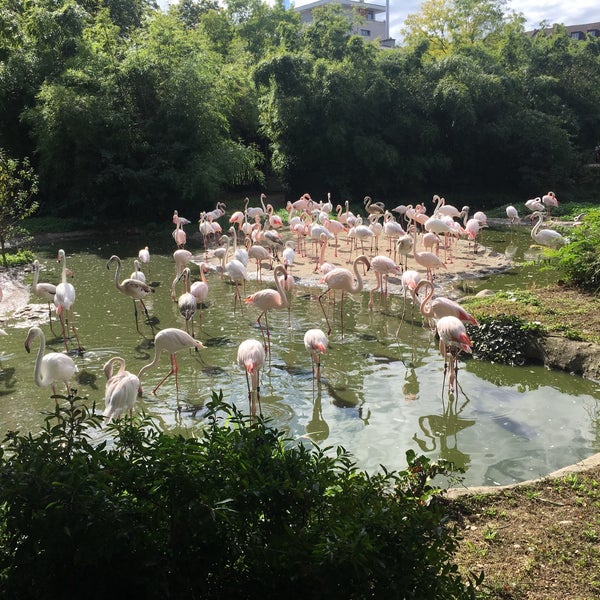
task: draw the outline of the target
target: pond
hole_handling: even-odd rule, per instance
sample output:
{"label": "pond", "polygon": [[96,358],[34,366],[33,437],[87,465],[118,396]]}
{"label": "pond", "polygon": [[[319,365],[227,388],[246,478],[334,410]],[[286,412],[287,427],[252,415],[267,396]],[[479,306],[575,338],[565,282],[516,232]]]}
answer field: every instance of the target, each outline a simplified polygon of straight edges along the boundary
{"label": "pond", "polygon": [[[260,375],[262,413],[293,439],[310,439],[324,446],[343,446],[352,454],[360,468],[373,472],[383,465],[389,469],[404,469],[406,449],[451,460],[465,468],[465,485],[497,485],[530,479],[583,459],[599,450],[598,422],[600,391],[596,383],[536,366],[513,367],[460,359],[456,393],[450,394],[444,380],[444,363],[432,333],[422,326],[420,317],[407,318],[396,337],[404,299],[391,295],[382,311],[368,309],[368,293],[347,298],[344,305],[344,337],[339,332],[339,298],[336,310],[328,351],[323,358],[321,384],[313,382],[310,357],[302,344],[305,330],[315,327],[327,328],[316,297],[325,289],[317,284],[293,289],[292,311],[274,311],[270,314],[271,356]],[[71,353],[79,368],[74,388],[102,411],[105,381],[103,366],[110,357],[123,356],[130,371],[136,373],[154,358],[153,338],[157,331],[169,327],[185,328],[185,323],[171,297],[171,283],[175,274],[172,239],[158,242],[133,236],[122,238],[72,239],[33,248],[44,269],[39,280],[57,283],[61,276],[56,253],[63,247],[77,295],[73,309],[84,354]],[[202,326],[196,313],[195,334],[206,347],[198,352],[187,350],[178,353],[179,392],[172,376],[152,395],[152,390],[170,368],[167,354],[143,378],[144,395],[136,401],[136,412],[143,411],[157,419],[165,429],[191,435],[200,429],[211,392],[223,390],[224,399],[248,411],[246,377],[235,362],[239,343],[248,338],[261,339],[257,308],[234,306],[234,287],[214,270],[208,274],[209,297],[202,311]],[[50,388],[35,387],[33,373],[37,344],[28,355],[22,346],[31,322],[21,317],[7,320],[0,350],[0,430],[36,431],[42,426],[45,415],[54,408]],[[146,303],[151,319],[147,323],[141,314],[137,332],[132,301],[116,290],[114,264],[108,271],[106,262],[115,252],[123,261],[122,279],[131,275],[139,249],[149,244],[152,256],[145,275],[156,291]],[[531,257],[527,235],[505,228],[486,230],[483,242],[502,252],[510,252],[516,261]],[[64,351],[59,323],[49,329],[47,304],[32,295],[29,316],[40,321],[50,350]],[[507,273],[469,283],[478,289],[517,286],[525,279],[538,276],[536,270],[519,267]],[[250,279],[242,296],[272,285],[270,273],[262,283]],[[197,265],[205,256],[194,240],[188,246]],[[199,279],[199,269],[192,264],[192,278]]]}

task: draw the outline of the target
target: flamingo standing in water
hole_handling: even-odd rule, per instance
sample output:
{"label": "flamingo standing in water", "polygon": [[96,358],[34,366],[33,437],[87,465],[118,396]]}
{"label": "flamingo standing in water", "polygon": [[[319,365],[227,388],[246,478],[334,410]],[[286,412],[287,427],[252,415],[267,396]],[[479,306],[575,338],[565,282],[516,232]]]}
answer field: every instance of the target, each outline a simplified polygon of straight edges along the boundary
{"label": "flamingo standing in water", "polygon": [[239,344],[237,355],[237,361],[240,368],[244,369],[247,383],[250,415],[253,416],[256,414],[256,407],[258,404],[261,414],[260,399],[259,372],[264,364],[266,356],[264,346],[258,340],[252,339],[248,339]]}
{"label": "flamingo standing in water", "polygon": [[537,217],[538,221],[531,230],[531,236],[534,242],[540,245],[556,249],[566,244],[569,241],[557,231],[550,229],[540,229],[542,223],[544,218],[544,214],[537,211],[532,213],[531,217]]}
{"label": "flamingo standing in water", "polygon": [[506,208],[506,213],[509,220],[511,224],[519,223],[520,219],[518,214],[518,210],[513,206],[511,205]]}
{"label": "flamingo standing in water", "polygon": [[318,300],[328,325],[327,335],[331,334],[331,326],[324,307],[323,308],[322,299],[324,295],[328,294],[333,290],[338,290],[342,291],[340,305],[341,333],[343,338],[343,303],[345,293],[359,293],[363,288],[363,281],[358,269],[358,264],[361,263],[366,266],[367,270],[370,268],[370,260],[364,255],[360,255],[353,260],[353,273],[347,269],[340,267],[336,267],[324,275],[318,282],[326,284],[327,288],[323,293],[319,295]]}
{"label": "flamingo standing in water", "polygon": [[205,274],[209,268],[205,262],[202,262],[199,266],[201,281],[196,281],[191,284],[190,289],[191,294],[195,297],[199,313],[200,332],[202,330],[202,313],[203,305],[207,298],[209,289]]}
{"label": "flamingo standing in water", "polygon": [[[71,357],[63,353],[53,352],[45,353],[46,340],[43,332],[40,327],[34,326],[29,329],[24,345],[27,352],[31,352],[31,345],[34,339],[39,338],[40,344],[35,364],[34,373],[34,381],[37,386],[42,387],[52,386],[53,396],[56,396],[56,389],[55,384],[62,381],[65,385],[69,396],[71,395],[70,381],[78,370],[77,366]],[[57,405],[59,400],[55,398]]]}
{"label": "flamingo standing in water", "polygon": [[[138,377],[125,369],[125,360],[121,357],[114,357],[106,362],[103,369],[107,380],[105,388],[105,408],[103,412],[103,417],[109,421],[120,418],[124,414],[128,413],[132,418],[135,401],[140,387],[140,381]],[[113,374],[114,363],[119,363],[119,369],[117,373]]]}
{"label": "flamingo standing in water", "polygon": [[422,316],[428,320],[432,329],[435,329],[435,322],[440,318],[444,316],[454,316],[463,322],[472,324],[476,326],[479,325],[478,321],[458,303],[446,297],[441,297],[433,298],[434,290],[434,284],[428,280],[422,280],[417,285],[415,289],[415,295],[418,296],[421,289],[426,289],[426,295],[420,302],[420,309]]}
{"label": "flamingo standing in water", "polygon": [[[287,271],[283,265],[277,265],[274,270],[274,279],[277,290],[269,289],[261,290],[245,298],[246,304],[257,307],[262,311],[258,317],[257,322],[261,331],[266,351],[270,354],[271,350],[270,337],[270,332],[268,324],[268,310],[284,309],[288,307],[288,301],[285,288],[285,281],[288,277]],[[263,315],[265,318],[265,324],[267,335],[266,340],[261,321]]]}
{"label": "flamingo standing in water", "polygon": [[196,297],[190,292],[190,270],[187,266],[182,272],[179,278],[184,280],[184,291],[177,300],[179,313],[184,317],[186,329],[186,332],[190,333],[190,321],[191,323],[191,335],[194,336],[193,319],[196,311],[197,303]]}
{"label": "flamingo standing in water", "polygon": [[441,317],[436,323],[436,328],[439,339],[439,347],[441,355],[444,357],[444,377],[445,377],[448,355],[450,366],[449,388],[453,389],[456,378],[458,356],[461,351],[472,353],[472,344],[470,339],[466,332],[465,326],[459,318],[450,315]]}
{"label": "flamingo standing in water", "polygon": [[118,290],[125,295],[133,299],[136,328],[139,333],[137,301],[139,301],[144,310],[147,319],[150,319],[148,311],[143,299],[149,294],[154,293],[154,289],[139,279],[127,278],[120,282],[119,280],[121,271],[121,259],[116,255],[112,255],[107,262],[107,270],[113,261],[117,263],[115,274],[115,284]]}
{"label": "flamingo standing in water", "polygon": [[39,283],[40,264],[38,260],[36,259],[33,264],[33,277],[32,290],[35,295],[47,302],[48,306],[49,321],[51,332],[52,330],[52,319],[51,306],[54,302],[56,287],[54,284],[46,283]]}
{"label": "flamingo standing in water", "polygon": [[66,280],[67,274],[65,250],[59,249],[57,261],[62,264],[61,282],[56,287],[54,299],[54,303],[61,321],[63,340],[68,353],[67,336],[67,332],[69,319],[78,344],[78,352],[81,354],[84,350],[79,340],[77,330],[74,323],[73,305],[75,300],[76,294],[74,286]]}
{"label": "flamingo standing in water", "polygon": [[[178,366],[176,357],[176,353],[187,348],[193,348],[196,350],[206,348],[199,340],[194,339],[191,335],[184,331],[177,328],[166,328],[157,333],[154,340],[155,352],[154,359],[143,367],[138,374],[139,381],[147,370],[152,368],[157,365],[163,352],[167,352],[170,356],[171,369],[155,387],[152,391],[153,395],[169,376],[175,374],[176,389],[178,393]],[[138,393],[142,394],[141,384]]]}
{"label": "flamingo standing in water", "polygon": [[328,339],[325,333],[320,328],[314,328],[306,331],[304,338],[304,345],[311,357],[312,369],[313,389],[316,374],[316,381],[320,382],[321,375],[320,360],[321,355],[325,354],[328,344]]}
{"label": "flamingo standing in water", "polygon": [[143,268],[145,268],[147,273],[149,274],[149,267],[150,257],[149,248],[150,247],[146,246],[138,251],[138,258],[140,261],[142,265],[147,265]]}

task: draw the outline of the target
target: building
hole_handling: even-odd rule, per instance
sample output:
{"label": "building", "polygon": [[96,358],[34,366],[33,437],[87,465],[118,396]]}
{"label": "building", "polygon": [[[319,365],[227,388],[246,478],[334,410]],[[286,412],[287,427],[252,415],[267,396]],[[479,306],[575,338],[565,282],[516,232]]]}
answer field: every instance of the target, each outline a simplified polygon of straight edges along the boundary
{"label": "building", "polygon": [[358,35],[369,41],[379,40],[380,46],[391,48],[395,46],[395,40],[389,37],[389,0],[386,5],[377,4],[360,0],[317,0],[293,9],[300,14],[302,23],[312,23],[312,11],[316,8],[322,7],[331,4],[341,4],[345,11],[349,14],[355,10],[362,16],[363,20],[360,24],[354,27],[352,33]]}
{"label": "building", "polygon": [[[593,23],[564,26],[567,33],[572,39],[581,40],[585,40],[588,35],[596,37],[600,37],[600,22]],[[538,29],[526,32],[529,35],[533,37],[542,33],[552,33],[553,29],[551,26],[550,28]]]}

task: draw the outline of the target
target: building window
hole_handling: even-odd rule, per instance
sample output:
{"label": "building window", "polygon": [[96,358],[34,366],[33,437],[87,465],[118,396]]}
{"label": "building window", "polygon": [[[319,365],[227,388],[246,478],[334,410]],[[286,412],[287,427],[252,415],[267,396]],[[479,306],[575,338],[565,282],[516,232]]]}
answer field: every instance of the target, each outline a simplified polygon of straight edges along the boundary
{"label": "building window", "polygon": [[596,29],[589,29],[588,31],[587,29],[587,34],[594,37],[599,37],[600,35],[600,30]]}
{"label": "building window", "polygon": [[374,12],[369,10],[366,14],[366,19],[367,21],[371,21],[375,20]]}
{"label": "building window", "polygon": [[570,37],[573,39],[579,40],[583,39],[583,33],[580,31],[572,31]]}
{"label": "building window", "polygon": [[361,29],[360,31],[360,35],[366,37],[370,37],[371,33],[370,30],[366,29]]}

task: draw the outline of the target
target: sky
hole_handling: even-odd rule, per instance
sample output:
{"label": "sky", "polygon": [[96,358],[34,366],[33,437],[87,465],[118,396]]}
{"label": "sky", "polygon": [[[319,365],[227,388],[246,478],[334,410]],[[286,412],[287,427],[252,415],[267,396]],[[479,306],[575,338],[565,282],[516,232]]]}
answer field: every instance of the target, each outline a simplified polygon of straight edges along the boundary
{"label": "sky", "polygon": [[[567,25],[575,25],[596,22],[600,22],[600,0],[548,0],[544,2],[529,0],[510,0],[507,9],[522,13],[526,19],[525,30],[537,28],[542,21],[547,21],[551,24],[556,23]],[[390,37],[400,40],[402,36],[400,32],[405,18],[408,14],[420,12],[421,0],[390,0],[390,24],[389,29]],[[313,0],[292,0],[294,5],[298,7],[308,3]],[[370,0],[374,3],[385,6],[386,0]]]}

